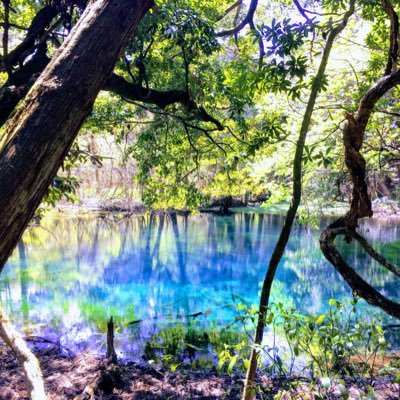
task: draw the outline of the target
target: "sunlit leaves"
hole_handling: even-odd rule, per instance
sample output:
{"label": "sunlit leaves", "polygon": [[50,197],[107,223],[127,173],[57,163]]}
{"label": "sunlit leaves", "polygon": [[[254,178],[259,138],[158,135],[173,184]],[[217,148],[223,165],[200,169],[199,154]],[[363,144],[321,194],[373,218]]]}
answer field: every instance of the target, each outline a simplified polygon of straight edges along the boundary
{"label": "sunlit leaves", "polygon": [[287,123],[287,117],[285,114],[273,113],[266,113],[263,117],[258,126],[257,130],[257,134],[249,138],[249,144],[247,150],[247,154],[250,156],[254,156],[259,149],[263,146],[269,144],[276,143],[282,140],[287,136],[287,132],[285,128],[285,124]]}
{"label": "sunlit leaves", "polygon": [[263,68],[263,80],[265,88],[273,92],[289,92],[294,99],[300,96],[300,88],[304,87],[301,82],[306,77],[308,66],[308,58],[303,55],[301,50],[310,33],[314,31],[315,27],[313,21],[307,21],[307,23],[292,23],[288,17],[279,22],[274,18],[269,25],[260,25],[260,31],[266,43],[266,62]]}
{"label": "sunlit leaves", "polygon": [[310,31],[314,28],[312,23],[291,23],[290,18],[286,18],[281,21],[272,20],[270,25],[264,25],[260,26],[260,30],[264,38],[267,42],[268,46],[266,56],[284,57],[292,54],[293,51],[297,50],[302,46]]}
{"label": "sunlit leaves", "polygon": [[188,8],[178,8],[165,6],[160,12],[166,18],[160,22],[163,27],[161,33],[165,38],[173,40],[177,46],[185,46],[186,49],[192,51],[199,51],[206,55],[209,55],[219,47],[214,31],[208,23],[198,15],[195,11]]}

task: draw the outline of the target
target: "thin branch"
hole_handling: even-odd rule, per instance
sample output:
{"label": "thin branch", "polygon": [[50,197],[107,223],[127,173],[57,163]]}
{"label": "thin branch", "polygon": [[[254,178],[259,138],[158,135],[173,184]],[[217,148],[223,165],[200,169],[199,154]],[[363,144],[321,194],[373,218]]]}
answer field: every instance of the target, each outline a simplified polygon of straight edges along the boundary
{"label": "thin branch", "polygon": [[381,110],[376,110],[375,112],[381,113],[393,116],[397,118],[400,118],[400,113],[391,111]]}
{"label": "thin branch", "polygon": [[333,12],[329,13],[320,13],[315,11],[311,11],[306,9],[301,6],[298,0],[293,0],[294,3],[300,14],[308,21],[313,21],[306,15],[308,14],[320,16],[330,16],[334,15],[335,16],[340,16],[344,14],[342,14]]}
{"label": "thin branch", "polygon": [[258,38],[259,54],[258,65],[260,69],[261,69],[263,65],[263,61],[265,54],[265,49],[263,39],[260,33],[256,28],[252,19],[249,23],[249,26],[253,31],[257,37]]}
{"label": "thin branch", "polygon": [[293,0],[294,3],[300,14],[305,18],[307,22],[311,22],[312,20],[308,17],[307,12],[300,4],[298,0]]}
{"label": "thin branch", "polygon": [[182,58],[184,63],[185,75],[185,90],[189,95],[189,60],[188,60],[184,46],[183,45],[181,46]]}
{"label": "thin branch", "polygon": [[[9,20],[10,4],[10,0],[3,0],[4,8],[4,25],[2,43],[3,41],[3,59],[7,61],[8,53],[9,30]],[[11,70],[7,62],[6,61],[5,66],[5,67],[8,73],[10,74]]]}
{"label": "thin branch", "polygon": [[131,68],[131,64],[126,55],[123,58],[127,68],[127,71],[129,75],[133,82],[136,80],[132,72]]}
{"label": "thin branch", "polygon": [[[8,23],[8,26],[11,28],[13,28],[21,30],[28,31],[29,28],[21,26],[16,24],[10,23]],[[7,24],[4,22],[0,22],[0,26],[3,27]]]}
{"label": "thin branch", "polygon": [[321,233],[320,242],[320,247],[325,257],[336,269],[350,286],[353,291],[353,293],[361,297],[370,304],[379,307],[387,313],[397,318],[400,318],[400,304],[388,299],[368,283],[358,274],[354,270],[343,258],[335,247],[334,240],[338,234],[342,234],[347,235],[347,231],[346,233],[330,228],[328,228]]}
{"label": "thin branch", "polygon": [[316,146],[324,142],[333,135],[339,130],[341,129],[340,124],[345,121],[344,119],[338,123],[338,125],[328,132],[326,136],[323,138],[309,145],[311,147]]}
{"label": "thin branch", "polygon": [[235,2],[225,10],[221,16],[217,18],[216,22],[220,22],[223,19],[235,9],[240,8],[241,4],[242,6],[243,0],[238,0]]}
{"label": "thin branch", "polygon": [[258,0],[251,0],[248,11],[245,17],[239,24],[234,27],[230,29],[221,31],[216,33],[216,36],[219,37],[231,36],[236,34],[240,32],[244,27],[252,21],[253,21],[254,15],[258,5]]}
{"label": "thin branch", "polygon": [[360,244],[372,258],[394,274],[400,277],[400,268],[392,264],[377,252],[375,250],[366,240],[366,239],[359,234],[355,231],[347,228],[338,228],[331,231],[337,235],[341,235],[350,236],[358,242],[361,243]]}
{"label": "thin branch", "polygon": [[398,16],[393,7],[390,0],[382,0],[382,6],[387,15],[390,22],[390,45],[387,62],[384,75],[388,75],[397,69],[398,56],[399,46],[399,20]]}
{"label": "thin branch", "polygon": [[183,181],[189,177],[190,175],[198,170],[198,166],[196,162],[196,166],[193,169],[189,171],[183,176],[178,179],[181,181]]}
{"label": "thin branch", "polygon": [[230,127],[226,127],[226,128],[231,135],[238,141],[244,144],[249,145],[250,145],[250,143],[240,138],[235,134],[234,133]]}
{"label": "thin branch", "polygon": [[226,157],[227,153],[223,146],[226,146],[230,148],[234,151],[234,149],[228,144],[222,142],[218,142],[214,139],[210,133],[216,130],[208,130],[195,125],[189,123],[181,116],[171,113],[165,111],[161,111],[150,109],[143,105],[132,101],[131,103],[152,113],[158,115],[163,116],[167,116],[173,118],[182,123],[184,127],[193,129],[202,132],[209,140],[212,144],[218,148],[223,152]]}
{"label": "thin branch", "polygon": [[195,162],[197,171],[199,169],[199,165],[198,161],[199,159],[199,151],[196,147],[192,141],[188,128],[184,125],[185,132],[190,146],[194,151],[195,153]]}

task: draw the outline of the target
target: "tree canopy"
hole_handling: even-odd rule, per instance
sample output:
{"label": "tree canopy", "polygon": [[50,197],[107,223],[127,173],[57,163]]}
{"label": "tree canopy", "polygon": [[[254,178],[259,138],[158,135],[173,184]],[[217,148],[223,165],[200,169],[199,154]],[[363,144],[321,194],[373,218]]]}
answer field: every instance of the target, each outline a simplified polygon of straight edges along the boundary
{"label": "tree canopy", "polygon": [[[34,200],[26,196],[27,211],[21,212],[6,196],[0,204],[9,216],[3,227],[11,230],[17,220],[22,221],[15,239],[19,237],[50,183],[46,201],[52,205],[62,196],[72,199],[80,180],[73,174],[76,167],[89,161],[100,166],[103,158],[92,149],[85,149],[79,138],[72,144],[79,129],[81,137],[109,137],[122,148],[121,161],[133,163],[132,175],[145,206],[156,208],[196,209],[217,199],[241,199],[246,205],[250,196],[260,196],[271,204],[286,201],[288,210],[281,234],[270,261],[261,297],[259,319],[255,342],[261,343],[272,282],[298,212],[315,216],[317,207],[350,197],[349,210],[321,234],[321,249],[355,293],[394,316],[400,317],[399,304],[381,294],[355,272],[336,250],[334,239],[344,235],[346,242],[356,241],[376,260],[398,276],[398,269],[375,251],[357,232],[359,220],[373,215],[371,200],[384,196],[396,197],[395,185],[399,179],[399,40],[398,1],[351,0],[347,2],[334,0],[314,1],[245,1],[160,0],[153,6],[150,1],[136,2],[135,27],[118,14],[114,24],[98,25],[87,16],[102,2],[55,0],[48,1],[3,0],[0,15],[2,35],[0,66],[0,147],[2,154],[0,177],[3,187],[25,196],[24,190],[37,192]],[[26,164],[11,163],[15,153],[29,147],[46,147],[47,151],[33,150],[35,158],[30,171]],[[85,30],[92,39],[97,28],[101,37],[97,47],[84,39],[77,41],[80,32]],[[2,265],[16,243],[14,239],[0,249],[5,255],[0,261]],[[21,175],[27,170],[27,178],[14,187],[11,169]],[[248,381],[253,379],[258,351],[254,349]],[[51,97],[57,85],[66,91],[59,97]],[[23,141],[15,138],[24,128],[27,136]],[[37,104],[43,104],[37,110],[37,117],[28,114]],[[29,177],[45,171],[40,181]],[[60,137],[51,142],[50,137],[55,131]],[[47,131],[41,124],[46,120],[51,125]],[[251,390],[246,390],[245,399],[251,398]],[[61,163],[64,169],[54,176]],[[80,69],[75,65],[84,62],[85,66]],[[114,39],[115,50],[109,50]],[[76,115],[75,123],[69,113]]]}

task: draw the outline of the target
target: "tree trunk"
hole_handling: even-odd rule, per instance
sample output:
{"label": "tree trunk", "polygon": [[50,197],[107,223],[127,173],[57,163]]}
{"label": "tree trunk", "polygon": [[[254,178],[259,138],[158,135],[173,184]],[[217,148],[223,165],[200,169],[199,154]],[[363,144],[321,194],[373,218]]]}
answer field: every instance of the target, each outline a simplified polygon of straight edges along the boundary
{"label": "tree trunk", "polygon": [[11,348],[15,355],[23,370],[26,382],[26,388],[30,399],[35,400],[46,400],[47,398],[45,393],[42,375],[38,361],[34,354],[29,349],[27,345],[19,333],[13,327],[3,312],[2,308],[0,306],[0,336],[9,347]]}
{"label": "tree trunk", "polygon": [[106,354],[107,360],[111,363],[116,364],[117,362],[117,357],[114,346],[114,324],[113,317],[111,316],[107,323],[107,356]]}
{"label": "tree trunk", "polygon": [[344,15],[341,23],[331,30],[328,36],[317,73],[312,85],[306,109],[303,117],[298,139],[296,143],[296,148],[293,166],[293,181],[292,200],[286,215],[284,223],[270,259],[267,271],[263,281],[259,305],[258,316],[254,338],[254,344],[251,353],[242,396],[242,400],[252,400],[255,396],[254,385],[258,360],[263,339],[271,291],[276,272],[283,255],[290,236],[291,230],[296,217],[297,211],[300,204],[302,192],[303,156],[307,136],[311,123],[315,105],[318,94],[322,89],[321,83],[323,80],[333,44],[336,38],[346,26],[349,18],[354,13],[355,5],[355,0],[350,0],[349,9]]}
{"label": "tree trunk", "polygon": [[383,0],[382,6],[390,22],[390,42],[387,65],[383,77],[370,87],[360,100],[355,114],[346,114],[347,121],[343,129],[343,138],[345,161],[353,186],[350,208],[347,213],[333,222],[320,235],[320,247],[325,257],[335,268],[349,285],[355,295],[359,296],[372,305],[379,307],[384,311],[394,317],[400,318],[400,303],[391,300],[377,290],[359,275],[353,267],[345,261],[337,249],[334,242],[337,235],[342,235],[347,243],[355,239],[374,260],[393,273],[400,277],[400,269],[390,263],[373,248],[357,231],[359,220],[373,215],[366,179],[366,161],[361,151],[370,118],[378,101],[390,90],[400,85],[400,71],[398,67],[399,32],[400,28],[398,16],[389,0]]}
{"label": "tree trunk", "polygon": [[90,4],[71,33],[30,91],[25,101],[9,125],[1,145],[0,164],[0,272],[46,192],[85,119],[91,111],[95,98],[111,73],[118,58],[145,12],[152,6],[152,0],[97,0]]}

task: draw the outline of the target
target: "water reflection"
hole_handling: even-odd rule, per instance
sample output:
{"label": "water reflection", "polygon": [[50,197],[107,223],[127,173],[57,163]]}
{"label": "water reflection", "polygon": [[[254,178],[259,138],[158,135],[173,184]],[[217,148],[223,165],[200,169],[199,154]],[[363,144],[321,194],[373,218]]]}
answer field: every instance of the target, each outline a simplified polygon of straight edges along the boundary
{"label": "water reflection", "polygon": [[[232,304],[239,301],[257,303],[257,292],[282,224],[282,217],[243,213],[225,217],[208,215],[189,216],[127,216],[111,214],[93,218],[48,218],[42,221],[40,226],[29,228],[1,275],[0,286],[1,303],[18,324],[34,330],[38,334],[58,334],[65,345],[96,345],[98,333],[104,331],[107,318],[112,314],[124,330],[119,336],[128,352],[137,352],[139,344],[135,339],[152,334],[166,316],[186,315],[208,310],[212,311],[196,323],[224,326],[232,322],[235,314]],[[273,289],[273,300],[296,306],[300,311],[313,313],[322,311],[327,305],[329,298],[350,297],[350,290],[333,268],[322,258],[318,245],[318,232],[304,226],[296,226],[277,274]],[[400,299],[400,290],[393,275],[368,259],[359,246],[340,243],[342,251],[359,272],[386,295]],[[393,263],[399,264],[400,235],[396,221],[383,221],[373,220],[361,227],[377,249],[387,255]],[[127,329],[125,323],[138,319],[145,319],[146,323]],[[364,304],[363,307],[368,314],[379,314],[377,310]]]}

